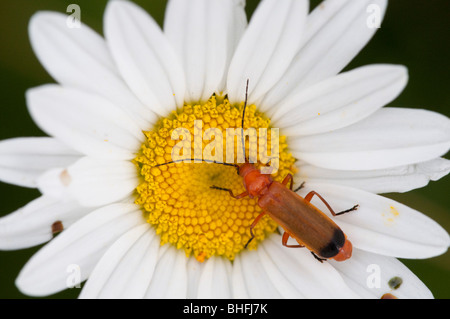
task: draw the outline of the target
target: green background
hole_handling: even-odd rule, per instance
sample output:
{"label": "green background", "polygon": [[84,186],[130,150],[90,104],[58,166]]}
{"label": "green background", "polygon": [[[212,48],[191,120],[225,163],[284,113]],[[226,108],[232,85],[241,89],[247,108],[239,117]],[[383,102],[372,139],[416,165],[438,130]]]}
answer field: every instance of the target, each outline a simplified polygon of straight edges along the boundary
{"label": "green background", "polygon": [[[348,69],[367,64],[378,63],[390,63],[406,65],[409,69],[410,80],[408,86],[400,97],[390,104],[397,107],[424,108],[450,116],[450,73],[448,59],[450,55],[450,0],[391,0],[386,17],[381,28],[370,43],[348,67]],[[73,0],[69,1],[57,0],[1,0],[0,5],[0,98],[0,140],[20,136],[44,136],[31,119],[27,111],[24,94],[28,88],[55,81],[46,72],[35,57],[30,46],[27,32],[28,22],[33,13],[40,10],[50,10],[64,12],[69,4],[76,3],[81,7],[81,20],[102,35],[102,17],[107,0]],[[404,194],[389,194],[388,196],[420,211],[428,215],[450,232],[450,176],[439,181],[430,183],[427,187]],[[430,289],[436,298],[450,298],[450,252],[438,257],[425,260],[402,260]],[[14,281],[23,265],[41,246],[18,251],[0,252],[0,298],[29,298],[20,293],[14,285]],[[0,216],[8,214],[40,195],[38,191],[0,183]],[[134,1],[142,6],[162,25],[166,1],[162,0]],[[79,289],[70,289],[49,298],[74,298],[79,294]],[[250,16],[259,0],[248,0],[247,11]],[[312,0],[312,6],[317,5],[320,1]]]}

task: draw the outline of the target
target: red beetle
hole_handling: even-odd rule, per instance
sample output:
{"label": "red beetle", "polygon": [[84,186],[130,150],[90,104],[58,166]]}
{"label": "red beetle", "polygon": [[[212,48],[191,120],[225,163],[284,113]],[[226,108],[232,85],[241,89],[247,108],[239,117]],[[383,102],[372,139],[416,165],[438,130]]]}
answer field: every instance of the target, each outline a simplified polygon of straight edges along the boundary
{"label": "red beetle", "polygon": [[[352,254],[352,245],[342,230],[325,214],[319,209],[310,203],[315,194],[323,201],[334,217],[357,209],[359,205],[336,214],[331,207],[320,194],[314,191],[309,192],[304,198],[295,193],[303,187],[304,183],[293,192],[293,177],[290,173],[285,177],[282,183],[273,180],[270,175],[261,173],[253,164],[247,162],[240,165],[236,164],[218,163],[224,165],[233,166],[238,169],[238,174],[242,177],[246,191],[241,194],[235,196],[230,189],[214,186],[210,188],[229,192],[233,198],[238,199],[248,196],[252,198],[258,198],[258,205],[264,211],[258,215],[250,227],[251,237],[245,247],[254,239],[253,229],[261,218],[267,214],[285,230],[282,239],[282,245],[291,248],[307,247],[319,262],[330,258],[340,262],[349,259]],[[242,130],[244,126],[245,111],[247,104],[248,81],[242,119]],[[288,245],[288,237],[293,237],[299,245]],[[184,161],[180,160],[157,165],[158,166]],[[245,144],[242,143],[245,155]],[[287,184],[290,184],[288,189]]]}

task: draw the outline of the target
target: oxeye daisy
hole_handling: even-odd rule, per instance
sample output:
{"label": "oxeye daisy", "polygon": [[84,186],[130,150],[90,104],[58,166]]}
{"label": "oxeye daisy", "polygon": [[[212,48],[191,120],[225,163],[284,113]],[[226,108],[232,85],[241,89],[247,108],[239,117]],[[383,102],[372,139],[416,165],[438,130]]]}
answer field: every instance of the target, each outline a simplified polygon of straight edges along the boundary
{"label": "oxeye daisy", "polygon": [[[308,0],[263,0],[247,23],[244,0],[169,0],[163,29],[142,9],[131,1],[109,0],[104,17],[104,39],[83,23],[80,28],[68,28],[66,15],[53,12],[37,12],[28,25],[31,43],[37,57],[58,84],[49,84],[27,90],[26,97],[31,117],[49,137],[11,139],[0,142],[1,181],[38,189],[43,195],[0,220],[0,248],[7,251],[45,244],[22,269],[15,283],[23,293],[33,296],[50,295],[86,281],[81,291],[81,298],[380,298],[387,295],[402,298],[429,298],[433,296],[424,284],[396,258],[426,259],[446,252],[450,241],[446,230],[424,214],[379,194],[412,190],[449,174],[450,162],[442,157],[450,150],[450,120],[445,116],[426,110],[385,107],[401,93],[409,79],[405,66],[376,64],[341,72],[374,35],[376,28],[368,25],[370,9],[382,20],[388,0],[326,0],[310,12]],[[229,194],[245,193],[243,180],[234,167],[200,160],[206,154],[235,166],[240,144],[225,138],[230,130],[242,128],[254,128],[258,141],[264,134],[267,142],[262,153],[278,164],[270,177],[279,183],[292,174],[295,188],[303,199],[312,191],[319,193],[337,213],[358,205],[358,210],[334,217],[324,202],[313,198],[310,202],[339,226],[354,246],[348,260],[319,262],[307,248],[293,249],[282,246],[283,229],[267,214],[252,225],[262,212],[256,197],[234,198]],[[189,162],[174,162],[174,150],[181,145]],[[244,151],[249,157],[255,146],[248,142]],[[259,158],[254,167],[262,169],[266,163]],[[274,144],[278,145],[277,157],[271,157]]]}

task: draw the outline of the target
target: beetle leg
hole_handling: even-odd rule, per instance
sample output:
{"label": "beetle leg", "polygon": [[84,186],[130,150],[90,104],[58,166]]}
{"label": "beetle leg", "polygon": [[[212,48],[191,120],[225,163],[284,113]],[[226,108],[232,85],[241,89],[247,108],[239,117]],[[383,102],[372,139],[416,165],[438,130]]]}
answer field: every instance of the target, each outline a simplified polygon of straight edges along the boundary
{"label": "beetle leg", "polygon": [[285,232],[284,233],[282,237],[282,242],[283,246],[284,246],[288,248],[303,248],[306,246],[302,245],[288,245],[287,242],[289,237],[290,237],[289,233]]}
{"label": "beetle leg", "polygon": [[230,196],[236,199],[240,199],[245,197],[249,195],[248,194],[247,191],[244,192],[238,195],[234,195],[232,191],[229,189],[219,187],[215,186],[212,186],[209,188],[213,189],[225,191],[229,192]]}
{"label": "beetle leg", "polygon": [[303,182],[299,187],[294,190],[294,192],[297,192],[304,187],[306,182]]}
{"label": "beetle leg", "polygon": [[311,253],[314,257],[316,259],[320,262],[323,263],[323,261],[325,261],[328,259],[321,258],[315,254],[315,253],[311,251]]}
{"label": "beetle leg", "polygon": [[358,203],[357,205],[356,205],[351,208],[340,212],[335,214],[334,216],[337,216],[342,215],[349,212],[357,210],[359,207]]}
{"label": "beetle leg", "polygon": [[282,182],[282,184],[286,186],[290,181],[290,185],[289,187],[291,191],[293,188],[293,175],[291,174],[289,174],[287,175],[286,176]]}
{"label": "beetle leg", "polygon": [[299,187],[294,190],[293,189],[293,185],[294,181],[293,180],[293,176],[292,174],[288,174],[284,179],[282,182],[282,184],[286,186],[290,181],[290,186],[289,188],[295,192],[296,192],[303,188],[305,184],[305,182],[302,183]]}
{"label": "beetle leg", "polygon": [[257,216],[253,222],[250,227],[250,231],[251,237],[246,244],[245,243],[244,249],[246,249],[250,242],[253,240],[255,236],[253,232],[253,229],[259,221],[259,220],[267,213],[263,212]]}
{"label": "beetle leg", "polygon": [[314,195],[318,196],[327,207],[330,211],[333,216],[337,216],[353,211],[358,209],[359,205],[356,205],[349,209],[338,213],[335,213],[334,211],[324,198],[321,195],[314,191],[311,191],[306,195],[304,199],[309,202],[310,202],[312,198]]}

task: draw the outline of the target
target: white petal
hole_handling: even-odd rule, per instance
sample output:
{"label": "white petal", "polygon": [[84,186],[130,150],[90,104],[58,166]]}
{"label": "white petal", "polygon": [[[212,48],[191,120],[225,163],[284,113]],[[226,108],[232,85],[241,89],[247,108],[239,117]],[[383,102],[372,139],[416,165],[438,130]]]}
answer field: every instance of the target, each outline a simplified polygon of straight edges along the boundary
{"label": "white petal", "polygon": [[114,243],[103,256],[94,269],[82,290],[80,298],[86,299],[99,298],[143,298],[153,275],[153,273],[157,260],[159,245],[159,238],[151,228],[149,224],[144,224],[136,227],[127,232]]}
{"label": "white petal", "polygon": [[233,266],[233,282],[237,282],[237,279],[241,279],[245,286],[241,284],[239,288],[234,287],[234,298],[240,298],[246,296],[253,298],[352,298],[358,297],[353,291],[349,289],[339,274],[333,267],[326,263],[321,264],[305,249],[292,249],[281,246],[281,236],[274,234],[261,243],[257,251],[245,251],[237,256]]}
{"label": "white petal", "polygon": [[246,0],[232,0],[236,5],[232,14],[234,20],[233,24],[234,28],[234,35],[230,32],[229,36],[233,38],[234,42],[229,48],[229,49],[233,48],[233,50],[229,52],[229,60],[227,63],[227,69],[222,80],[222,84],[220,86],[221,90],[220,94],[227,90],[227,85],[229,69],[230,64],[232,59],[244,33],[248,26],[247,16],[245,10]]}
{"label": "white petal", "polygon": [[262,111],[276,106],[278,102],[295,89],[304,88],[329,77],[337,74],[355,57],[371,38],[377,29],[368,26],[374,13],[369,10],[375,7],[380,10],[374,14],[379,14],[380,21],[383,19],[387,4],[387,0],[327,0],[317,7],[308,18],[304,39],[301,48],[297,53],[293,61],[278,83],[266,96],[260,105]]}
{"label": "white petal", "polygon": [[330,169],[353,170],[363,170],[382,169],[428,161],[444,155],[450,149],[450,121],[446,116],[430,111],[414,109],[383,108],[364,120],[345,128],[328,133],[312,136],[293,138],[289,141],[294,156],[313,165]]}
{"label": "white petal", "polygon": [[299,92],[294,92],[278,104],[276,108],[272,108],[269,112],[274,114],[270,117],[276,127],[282,128],[284,135],[289,136],[310,135],[333,131],[353,124],[367,117],[396,98],[405,87],[408,79],[407,69],[403,66],[387,65],[373,65],[363,67],[338,75]]}
{"label": "white petal", "polygon": [[201,0],[186,1],[182,0],[172,0],[168,2],[164,26],[164,31],[178,54],[183,64],[186,76],[186,102],[193,102],[204,101],[210,98],[213,93],[218,93],[224,90],[223,84],[229,64],[240,36],[243,30],[242,16],[245,14],[243,1]]}
{"label": "white petal", "polygon": [[139,183],[138,179],[137,170],[134,164],[128,161],[110,161],[95,159],[89,157],[85,157],[66,169],[58,169],[50,171],[39,179],[39,189],[45,194],[52,196],[56,196],[64,194],[79,201],[82,206],[100,206],[119,201],[130,195]]}
{"label": "white petal", "polygon": [[192,257],[188,259],[187,266],[187,276],[188,280],[187,289],[187,294],[186,298],[189,299],[196,299],[198,295],[199,281],[201,275],[205,266],[205,263],[201,263],[196,260],[196,259]]}
{"label": "white petal", "polygon": [[55,222],[60,221],[65,229],[92,210],[92,208],[83,207],[74,201],[63,201],[45,196],[41,196],[14,212],[4,217],[0,218],[0,250],[13,250],[26,248],[36,246],[48,241],[53,238],[52,226]]}
{"label": "white petal", "polygon": [[164,246],[168,246],[163,254],[159,258],[159,260],[154,272],[150,285],[146,293],[145,297],[151,299],[159,299],[163,298],[174,299],[182,299],[186,298],[187,290],[187,273],[186,264],[188,260],[184,251],[176,249],[175,247],[168,245]]}
{"label": "white petal", "polygon": [[[447,251],[450,244],[450,238],[447,232],[437,223],[423,214],[398,202],[384,197],[360,190],[342,186],[318,183],[306,183],[304,188],[298,192],[302,197],[312,190],[318,192],[328,203],[336,213],[350,208],[357,204],[359,208],[355,211],[332,218],[342,229],[352,243],[354,247],[375,253],[393,257],[418,259],[434,257]],[[330,216],[329,210],[316,196],[311,203]]]}
{"label": "white petal", "polygon": [[[283,298],[279,291],[277,290],[275,284],[270,279],[269,275],[264,267],[263,267],[261,258],[257,251],[244,251],[235,257],[235,262],[240,264],[240,268],[233,268],[234,276],[238,276],[235,272],[239,272],[239,277],[243,278],[243,283],[245,286],[245,291],[249,298],[256,299],[278,299]],[[234,295],[239,296],[235,290]]]}
{"label": "white petal", "polygon": [[124,233],[130,229],[145,222],[141,211],[138,206],[129,204],[113,204],[99,209],[87,215],[74,224],[70,228],[63,232],[32,257],[21,271],[16,281],[17,286],[22,293],[33,296],[43,296],[55,293],[77,284],[85,280],[101,257],[111,244]]}
{"label": "white petal", "polygon": [[433,160],[421,163],[402,166],[386,169],[355,171],[334,170],[321,168],[313,165],[305,164],[299,165],[299,171],[296,176],[296,180],[301,182],[303,181],[321,183],[336,184],[356,188],[375,193],[380,193],[405,192],[426,186],[431,181],[436,181],[450,173],[450,161],[443,158],[438,158]]}
{"label": "white petal", "polygon": [[274,235],[262,243],[261,251],[267,256],[265,258],[261,258],[268,274],[274,284],[278,286],[278,290],[285,298],[356,298],[358,297],[346,284],[341,276],[327,263],[320,263],[313,257],[307,249],[293,249],[282,246],[281,241],[281,235]]}
{"label": "white petal", "polygon": [[299,49],[308,10],[308,1],[300,0],[288,0],[284,1],[270,0],[263,0],[254,13],[247,29],[241,39],[231,63],[227,83],[228,96],[231,103],[238,103],[245,100],[246,83],[249,79],[249,103],[253,103],[260,98],[279,81],[283,74],[287,70],[292,59]]}
{"label": "white petal", "polygon": [[67,168],[56,168],[49,170],[39,176],[37,180],[37,186],[40,192],[48,197],[64,199],[71,199],[72,195],[69,194],[68,187],[72,181],[71,177],[68,173]]}
{"label": "white petal", "polygon": [[234,299],[248,299],[250,298],[246,285],[243,271],[242,264],[240,256],[242,254],[239,254],[235,259],[233,262],[233,267],[231,277],[232,295]]}
{"label": "white petal", "polygon": [[107,6],[104,19],[104,30],[109,48],[121,74],[130,88],[141,101],[145,105],[161,116],[166,116],[178,106],[182,106],[184,101],[185,89],[184,74],[179,59],[158,25],[146,12],[132,2],[126,1],[110,1]]}
{"label": "white petal", "polygon": [[79,89],[103,96],[120,107],[135,120],[142,129],[146,129],[156,118],[155,114],[139,102],[121,78],[103,38],[83,23],[79,28],[70,28],[67,24],[67,15],[55,12],[48,12],[42,11],[35,14],[30,20],[29,29],[31,44],[39,60],[56,81],[65,86]]}
{"label": "white petal", "polygon": [[55,139],[46,137],[31,137],[27,138],[16,138],[0,141],[0,181],[26,187],[36,187],[37,179],[43,172],[54,167],[64,167],[70,165],[80,158],[81,154],[77,152]]}
{"label": "white petal", "polygon": [[[363,298],[375,298],[379,299],[385,294],[389,292],[400,299],[429,299],[434,297],[429,289],[422,283],[422,281],[397,259],[370,253],[358,249],[354,249],[352,257],[348,260],[344,262],[338,262],[331,260],[330,262],[342,275],[347,284],[360,294]],[[390,287],[389,282],[394,277],[400,277],[402,281],[401,286],[396,289]]]}
{"label": "white petal", "polygon": [[[268,246],[268,250],[261,248],[258,249],[257,252],[260,257],[261,263],[265,270],[268,278],[275,287],[275,288],[280,294],[284,298],[292,299],[305,298],[305,295],[302,294],[296,289],[295,284],[292,283],[290,278],[287,278],[283,275],[289,275],[289,273],[285,273],[285,269],[281,270],[274,262],[271,258],[275,256],[276,251],[271,251],[270,248],[271,248],[269,244],[265,244],[264,246]],[[292,265],[292,260],[288,260],[284,259],[283,262],[288,266],[285,268],[289,268],[289,265]],[[277,243],[280,244],[281,240]]]}
{"label": "white petal", "polygon": [[212,257],[206,261],[199,279],[198,288],[198,299],[231,299],[231,290],[229,278],[230,278],[232,267],[231,263],[227,260],[223,258],[216,257]]}
{"label": "white petal", "polygon": [[139,148],[140,144],[144,137],[141,130],[128,117],[125,113],[107,100],[99,96],[73,89],[64,88],[56,85],[47,85],[27,90],[27,102],[31,115],[37,124],[48,134],[54,136],[84,154],[102,158],[130,159],[134,158],[134,154]]}

